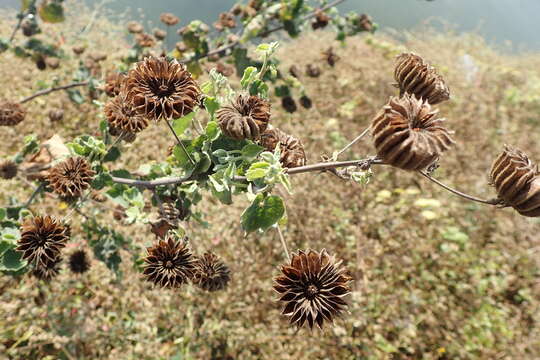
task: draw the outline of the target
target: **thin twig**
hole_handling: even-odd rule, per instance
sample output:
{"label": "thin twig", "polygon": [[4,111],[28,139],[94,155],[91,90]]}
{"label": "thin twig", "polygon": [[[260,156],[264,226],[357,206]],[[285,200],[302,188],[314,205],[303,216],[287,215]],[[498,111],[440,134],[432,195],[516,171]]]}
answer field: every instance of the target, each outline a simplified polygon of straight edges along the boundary
{"label": "thin twig", "polygon": [[28,208],[31,204],[40,191],[43,189],[44,185],[44,183],[40,183],[39,186],[37,186],[29,198],[23,206],[24,208]]}
{"label": "thin twig", "polygon": [[191,164],[195,164],[194,160],[192,159],[185,146],[180,139],[174,130],[172,126],[168,120],[164,121],[166,122],[170,130],[176,139],[178,144],[181,145],[182,148],[191,163]]}
{"label": "thin twig", "polygon": [[130,179],[118,177],[112,177],[113,182],[127,185],[132,186],[136,186],[151,189],[158,186],[171,185],[176,184],[180,184],[192,180],[192,175],[184,177],[166,177],[154,180],[148,181],[142,180]]}
{"label": "thin twig", "polygon": [[21,27],[21,26],[24,16],[23,14],[20,14],[19,19],[17,24],[13,30],[13,31],[9,39],[9,43],[11,43],[13,40],[17,32]]}
{"label": "thin twig", "polygon": [[368,127],[358,136],[342,149],[336,154],[335,158],[337,159],[340,155],[346,151],[356,143],[362,139],[365,135],[369,133],[369,127]]}
{"label": "thin twig", "polygon": [[477,202],[489,205],[500,205],[500,200],[495,198],[493,199],[486,200],[475,197],[464,193],[452,188],[445,184],[434,178],[429,174],[424,171],[419,170],[419,173],[434,183],[449,191],[454,194],[471,201]]}
{"label": "thin twig", "polygon": [[61,90],[64,90],[75,87],[84,86],[88,85],[88,81],[83,81],[81,82],[76,82],[65,85],[54,87],[49,88],[38,91],[32,95],[22,99],[20,102],[22,104],[34,99],[35,98],[40,96],[47,95],[50,93]]}
{"label": "thin twig", "polygon": [[[184,63],[188,63],[212,56],[228,50],[233,48],[240,44],[240,40],[238,40],[218,48],[210,51],[204,54],[186,59],[183,59],[179,62]],[[302,21],[303,22],[312,18],[316,16],[317,11],[324,11],[341,3],[347,0],[336,0],[323,7],[314,11],[303,18]],[[259,37],[264,37],[270,34],[284,29],[284,25],[280,25],[265,32],[259,35]]]}
{"label": "thin twig", "polygon": [[288,261],[290,262],[291,260],[286,241],[278,224],[276,227],[276,228],[282,245]]}

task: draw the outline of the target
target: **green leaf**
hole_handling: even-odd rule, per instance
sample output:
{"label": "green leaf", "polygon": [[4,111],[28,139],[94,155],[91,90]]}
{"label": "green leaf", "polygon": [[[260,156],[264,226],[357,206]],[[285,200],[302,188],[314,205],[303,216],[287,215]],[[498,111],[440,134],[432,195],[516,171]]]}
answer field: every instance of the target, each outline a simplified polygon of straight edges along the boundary
{"label": "green leaf", "polygon": [[207,125],[205,131],[205,133],[208,138],[208,140],[213,141],[217,139],[219,135],[219,127],[218,123],[214,121],[210,121]]}
{"label": "green leaf", "polygon": [[118,147],[116,145],[109,150],[103,159],[104,162],[113,162],[117,160],[121,155],[121,153]]}
{"label": "green leaf", "polygon": [[5,271],[16,271],[20,270],[26,266],[26,262],[22,258],[22,254],[14,249],[8,249],[3,253],[2,258],[0,262],[0,270]]}
{"label": "green leaf", "polygon": [[99,173],[93,180],[90,186],[94,189],[99,190],[103,189],[106,185],[111,185],[112,183],[112,178],[110,174],[106,173]]}
{"label": "green leaf", "polygon": [[63,22],[65,19],[64,14],[64,10],[62,5],[56,2],[48,1],[44,1],[40,7],[38,11],[39,15],[44,22],[52,23],[56,23]]}
{"label": "green leaf", "polygon": [[245,210],[241,217],[241,225],[246,232],[252,232],[260,229],[260,230],[264,231],[278,222],[285,213],[285,208],[283,200],[278,196],[273,195],[265,197],[263,194],[259,194],[255,198],[251,205]]}
{"label": "green leaf", "polygon": [[235,65],[237,74],[243,74],[246,68],[252,65],[253,61],[247,56],[247,49],[243,48],[238,48],[238,47],[233,50],[232,56],[233,55]]}
{"label": "green leaf", "polygon": [[256,144],[249,144],[245,146],[244,146],[241,151],[242,152],[242,156],[244,160],[250,163],[255,160],[260,153],[264,150],[264,148]]}
{"label": "green leaf", "polygon": [[259,178],[264,178],[267,174],[270,169],[270,164],[266,162],[259,162],[252,164],[246,173],[246,177],[248,181],[252,181]]}
{"label": "green leaf", "polygon": [[187,154],[186,154],[186,149],[189,154],[190,154],[192,158],[195,150],[192,145],[190,140],[188,141],[182,140],[183,145],[184,143],[185,150],[179,145],[178,144],[174,146],[173,151],[173,155],[175,159],[179,162],[180,166],[184,168],[184,167],[191,166],[192,168],[192,165]]}
{"label": "green leaf", "polygon": [[2,208],[0,208],[0,221],[2,221],[6,218],[7,214],[7,213],[6,209]]}
{"label": "green leaf", "polygon": [[84,103],[85,102],[84,98],[79,90],[71,89],[67,89],[69,90],[66,90],[71,101],[79,105]]}
{"label": "green leaf", "polygon": [[204,100],[204,105],[206,109],[212,118],[213,118],[215,112],[219,109],[220,105],[216,98],[212,97],[206,97]]}
{"label": "green leaf", "polygon": [[241,81],[241,87],[245,89],[256,77],[258,72],[256,67],[250,66],[245,69]]}
{"label": "green leaf", "polygon": [[196,113],[192,112],[178,119],[174,119],[172,126],[177,136],[181,136],[185,131],[190,126],[195,114]]}

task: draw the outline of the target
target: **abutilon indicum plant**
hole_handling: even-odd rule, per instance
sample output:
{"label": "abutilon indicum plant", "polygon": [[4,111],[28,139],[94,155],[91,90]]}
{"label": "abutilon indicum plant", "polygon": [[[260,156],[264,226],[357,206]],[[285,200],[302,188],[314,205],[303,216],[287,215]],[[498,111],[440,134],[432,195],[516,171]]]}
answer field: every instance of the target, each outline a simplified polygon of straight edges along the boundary
{"label": "abutilon indicum plant", "polygon": [[[31,175],[36,188],[28,200],[0,208],[0,271],[14,275],[31,274],[41,280],[52,281],[65,258],[72,273],[82,277],[91,265],[91,257],[83,248],[66,255],[63,249],[70,240],[70,219],[75,216],[86,217],[83,228],[94,257],[118,273],[120,260],[119,248],[130,248],[130,240],[115,230],[99,224],[87,209],[99,203],[102,194],[117,205],[113,215],[128,224],[142,224],[150,228],[156,239],[141,260],[141,278],[159,287],[180,291],[190,283],[208,292],[224,290],[235,277],[231,266],[210,250],[198,254],[182,222],[204,223],[204,215],[197,208],[203,194],[210,194],[225,206],[231,204],[240,196],[246,196],[250,202],[239,220],[245,234],[278,231],[286,260],[276,272],[273,286],[284,315],[293,326],[322,327],[345,315],[352,277],[340,261],[323,249],[299,249],[289,255],[287,242],[280,229],[286,222],[286,204],[275,188],[293,192],[289,177],[311,172],[329,172],[345,180],[365,185],[372,179],[372,167],[383,165],[417,173],[464,199],[500,207],[512,207],[525,216],[540,216],[540,183],[538,169],[521,150],[508,146],[495,161],[489,176],[498,196],[488,200],[480,199],[449,187],[432,176],[456,140],[435,106],[450,99],[450,89],[436,69],[416,53],[404,53],[397,57],[394,72],[397,92],[373,117],[371,125],[348,144],[320,162],[309,162],[322,154],[306,154],[301,134],[288,134],[274,125],[272,109],[280,105],[270,102],[271,90],[281,99],[281,104],[289,112],[295,111],[297,94],[303,107],[312,107],[299,79],[302,70],[292,66],[288,75],[278,72],[277,42],[254,45],[254,58],[248,56],[246,44],[283,29],[293,38],[310,26],[314,31],[332,25],[340,42],[361,31],[374,31],[376,26],[367,15],[340,16],[334,6],[344,1],[324,2],[294,0],[266,1],[252,0],[247,4],[237,4],[228,12],[220,14],[212,32],[209,26],[196,20],[178,30],[182,40],[170,48],[167,42],[171,28],[180,22],[174,14],[164,13],[159,17],[166,29],[155,29],[151,36],[141,24],[130,22],[127,29],[135,44],[115,71],[97,78],[104,55],[94,54],[84,61],[72,84],[50,87],[20,101],[0,100],[0,126],[15,126],[25,120],[24,103],[58,90],[68,90],[73,101],[82,101],[78,87],[87,87],[96,97],[92,104],[101,108],[102,118],[96,125],[99,135],[81,135],[68,142],[60,153]],[[111,170],[108,164],[122,157],[122,142],[129,142],[151,126],[163,126],[171,133],[171,144],[165,144],[163,162],[141,165],[136,174],[124,170]],[[17,176],[18,168],[25,158],[43,156],[43,147],[29,134],[21,151],[0,163],[0,177],[7,179]],[[373,155],[360,159],[338,160],[343,153],[369,134],[373,141]],[[56,218],[41,212],[38,203],[45,195],[69,204],[64,217]],[[41,2],[31,1],[29,7],[22,10],[16,32],[37,10]],[[207,82],[198,82],[205,60],[222,64],[209,71]],[[145,197],[149,197],[159,216],[158,220],[147,217]],[[332,67],[340,59],[330,47],[324,54],[324,60]],[[322,69],[317,64],[309,64],[304,71],[307,76],[318,77]],[[240,79],[238,83],[229,81],[229,67],[233,67]],[[85,48],[73,47],[74,56],[82,56]],[[61,6],[61,1],[47,1],[55,6]]]}

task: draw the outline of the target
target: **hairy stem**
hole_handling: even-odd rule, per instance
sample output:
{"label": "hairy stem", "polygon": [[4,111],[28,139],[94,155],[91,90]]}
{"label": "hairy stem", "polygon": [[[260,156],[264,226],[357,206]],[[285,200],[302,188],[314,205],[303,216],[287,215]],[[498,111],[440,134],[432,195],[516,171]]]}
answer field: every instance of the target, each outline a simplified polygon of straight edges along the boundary
{"label": "hairy stem", "polygon": [[176,139],[177,143],[181,146],[184,152],[188,158],[191,164],[195,164],[194,160],[192,158],[188,152],[185,146],[180,139],[174,130],[172,126],[168,120],[166,120],[166,122],[170,130]]}
{"label": "hairy stem", "polygon": [[37,97],[47,95],[53,92],[61,90],[64,90],[75,87],[84,86],[88,85],[88,81],[83,81],[81,82],[76,82],[65,85],[54,87],[49,88],[38,91],[35,93],[27,97],[22,99],[20,102],[21,104],[32,100]]}
{"label": "hairy stem", "polygon": [[280,239],[280,241],[282,245],[288,261],[289,263],[291,260],[287,245],[286,241],[279,226],[280,225],[276,226],[276,229]]}
{"label": "hairy stem", "polygon": [[434,178],[429,174],[424,171],[419,170],[419,173],[434,183],[452,193],[456,195],[466,199],[472,201],[489,205],[496,205],[500,204],[500,200],[495,198],[493,199],[486,200],[475,197],[456,190]]}

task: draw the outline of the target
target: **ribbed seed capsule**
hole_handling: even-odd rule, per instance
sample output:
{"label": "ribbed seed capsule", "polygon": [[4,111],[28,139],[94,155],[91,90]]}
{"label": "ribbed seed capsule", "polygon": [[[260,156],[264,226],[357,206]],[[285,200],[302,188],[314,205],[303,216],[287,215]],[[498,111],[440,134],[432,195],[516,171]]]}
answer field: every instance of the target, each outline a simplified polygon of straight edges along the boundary
{"label": "ribbed seed capsule", "polygon": [[403,53],[397,57],[394,77],[400,89],[400,95],[407,93],[413,94],[417,97],[427,101],[432,105],[448,100],[450,97],[450,92],[441,75],[438,74],[435,68],[427,63],[419,56],[413,53]]}
{"label": "ribbed seed capsule", "polygon": [[406,94],[400,98],[391,98],[389,102],[378,114],[372,122],[371,131],[378,157],[388,164],[406,170],[421,170],[425,169],[437,161],[440,155],[450,147],[454,142],[451,137],[451,132],[442,126],[444,119],[437,117],[438,111],[432,111],[431,107],[427,102],[416,99],[414,95]]}
{"label": "ribbed seed capsule", "polygon": [[507,205],[511,206],[523,216],[536,217],[540,217],[540,175],[538,170],[538,166],[533,164],[531,160],[521,150],[505,145],[504,150],[494,162],[491,169],[490,176],[490,182],[496,189],[499,198]]}
{"label": "ribbed seed capsule", "polygon": [[280,161],[284,168],[292,168],[305,165],[306,161],[306,157],[303,145],[301,141],[293,136],[286,133],[277,128],[269,127],[260,137],[258,140],[259,144],[264,147],[267,151],[274,152],[279,143],[281,154]]}
{"label": "ribbed seed capsule", "polygon": [[270,104],[265,100],[256,96],[241,95],[237,97],[235,102],[230,105],[223,107],[216,113],[219,125],[223,133],[227,136],[236,139],[257,139],[266,129],[270,120]]}

